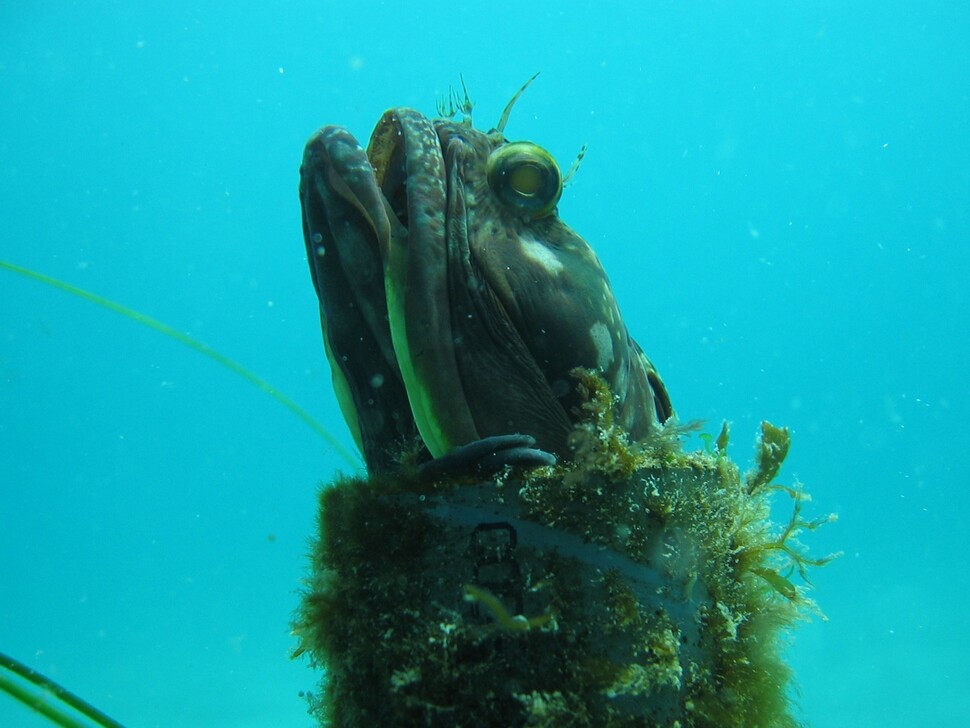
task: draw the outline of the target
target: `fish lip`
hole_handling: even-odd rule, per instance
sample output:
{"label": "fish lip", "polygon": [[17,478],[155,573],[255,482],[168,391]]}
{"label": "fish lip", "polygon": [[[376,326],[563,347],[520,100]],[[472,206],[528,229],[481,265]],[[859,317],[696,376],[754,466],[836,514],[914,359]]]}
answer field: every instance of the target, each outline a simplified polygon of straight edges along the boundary
{"label": "fish lip", "polygon": [[[374,171],[374,176],[378,186],[383,190],[388,183],[389,172],[395,159],[397,164],[403,164],[404,158],[402,147],[404,143],[404,130],[399,109],[388,109],[380,119],[370,137],[366,153]],[[402,174],[404,170],[396,170]]]}
{"label": "fish lip", "polygon": [[457,328],[451,290],[464,282],[455,279],[454,247],[466,241],[450,207],[455,191],[454,169],[450,167],[452,145],[443,150],[439,128],[443,120],[432,120],[410,108],[392,108],[383,115],[372,133],[367,152],[376,182],[384,200],[385,213],[391,224],[391,233],[382,249],[388,313],[392,339],[419,433],[432,455],[440,456],[456,445],[480,438],[468,403],[467,382],[462,379],[456,345],[461,333]]}
{"label": "fish lip", "polygon": [[418,126],[425,117],[415,110],[404,107],[398,107],[387,110],[375,126],[367,148],[367,156],[373,168],[375,181],[389,205],[389,210],[407,230],[410,222],[410,208],[409,199],[414,190],[409,189],[410,176],[407,168],[409,151],[419,140],[422,133]]}
{"label": "fish lip", "polygon": [[[366,153],[374,172],[374,178],[395,215],[405,228],[409,227],[408,211],[413,197],[419,196],[433,183],[445,188],[449,185],[449,166],[456,145],[465,145],[469,143],[462,134],[462,126],[446,119],[430,119],[417,110],[406,107],[397,107],[387,110],[378,122],[371,136]],[[418,153],[433,155],[433,165],[440,169],[433,182],[425,178],[425,189],[413,187],[413,176],[408,170],[409,156]],[[434,132],[435,143],[431,142],[429,132]]]}

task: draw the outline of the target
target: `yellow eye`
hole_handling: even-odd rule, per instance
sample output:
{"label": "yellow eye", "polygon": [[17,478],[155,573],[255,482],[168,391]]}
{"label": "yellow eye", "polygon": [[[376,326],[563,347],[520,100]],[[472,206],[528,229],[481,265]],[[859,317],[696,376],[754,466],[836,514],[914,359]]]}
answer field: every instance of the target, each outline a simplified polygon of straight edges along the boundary
{"label": "yellow eye", "polygon": [[542,217],[553,211],[562,193],[562,175],[554,159],[546,150],[530,142],[513,142],[498,147],[489,156],[486,167],[487,182],[494,193],[506,204],[534,217]]}

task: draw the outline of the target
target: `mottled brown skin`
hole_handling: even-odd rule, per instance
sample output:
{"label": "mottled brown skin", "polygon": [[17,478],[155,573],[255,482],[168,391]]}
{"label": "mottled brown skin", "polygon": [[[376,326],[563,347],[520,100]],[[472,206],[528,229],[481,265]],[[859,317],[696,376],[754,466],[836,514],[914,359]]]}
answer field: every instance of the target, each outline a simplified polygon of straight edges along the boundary
{"label": "mottled brown skin", "polygon": [[576,366],[599,371],[617,398],[615,416],[635,440],[646,436],[672,414],[669,398],[654,368],[627,332],[603,268],[589,245],[552,212],[538,217],[504,201],[490,188],[485,172],[490,153],[508,141],[497,130],[487,134],[446,119],[429,120],[415,110],[399,108],[387,111],[375,129],[366,153],[346,130],[332,126],[323,128],[308,141],[301,172],[300,192],[309,264],[320,302],[324,336],[341,405],[372,472],[387,469],[395,444],[419,434],[433,457],[444,456],[458,446],[489,437],[520,433],[534,437],[537,448],[569,458],[569,434],[580,415],[581,396],[571,372]]}

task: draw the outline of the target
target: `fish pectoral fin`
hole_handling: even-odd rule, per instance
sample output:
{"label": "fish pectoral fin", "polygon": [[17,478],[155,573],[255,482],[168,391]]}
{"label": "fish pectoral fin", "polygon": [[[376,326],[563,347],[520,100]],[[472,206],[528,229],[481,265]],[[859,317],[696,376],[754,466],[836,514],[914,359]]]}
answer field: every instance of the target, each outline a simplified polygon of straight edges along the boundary
{"label": "fish pectoral fin", "polygon": [[536,440],[532,436],[519,434],[509,434],[486,437],[454,448],[448,453],[423,464],[419,467],[419,476],[424,480],[433,480],[449,477],[469,475],[489,476],[508,467],[520,469],[554,465],[557,461],[556,456],[550,453],[534,447]]}

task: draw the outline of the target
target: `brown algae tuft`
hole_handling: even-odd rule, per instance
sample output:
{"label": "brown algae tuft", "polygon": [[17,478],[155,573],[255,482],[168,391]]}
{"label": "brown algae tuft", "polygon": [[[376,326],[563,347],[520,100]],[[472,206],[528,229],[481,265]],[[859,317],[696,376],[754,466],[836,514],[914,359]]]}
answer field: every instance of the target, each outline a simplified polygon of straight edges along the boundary
{"label": "brown algae tuft", "polygon": [[[795,537],[832,519],[803,520],[804,491],[774,483],[791,443],[787,430],[763,423],[753,469],[744,475],[727,456],[728,430],[723,427],[712,452],[681,452],[676,424],[650,441],[630,444],[611,422],[609,392],[591,376],[587,382],[589,420],[580,428],[574,462],[503,478],[428,483],[391,477],[339,480],[320,492],[320,535],[313,554],[312,571],[295,630],[305,651],[326,670],[316,712],[324,725],[559,726],[792,726],[790,672],[781,654],[794,623],[816,608],[791,577],[834,558],[810,558]],[[792,497],[791,521],[779,529],[768,520],[772,498]]]}

